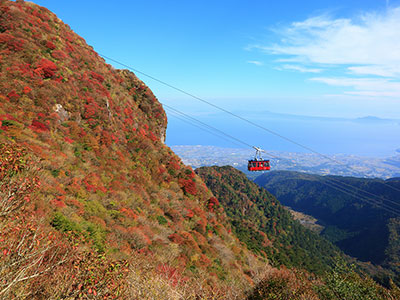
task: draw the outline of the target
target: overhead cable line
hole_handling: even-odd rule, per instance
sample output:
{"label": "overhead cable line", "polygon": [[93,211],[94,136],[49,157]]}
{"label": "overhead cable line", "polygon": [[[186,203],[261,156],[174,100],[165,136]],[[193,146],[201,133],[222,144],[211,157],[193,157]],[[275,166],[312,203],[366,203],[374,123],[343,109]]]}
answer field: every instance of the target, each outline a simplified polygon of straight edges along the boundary
{"label": "overhead cable line", "polygon": [[377,202],[376,201],[369,198],[362,198],[358,195],[351,191],[338,187],[336,183],[333,181],[329,181],[331,182],[323,182],[325,185],[343,193],[353,197],[359,200],[361,200],[370,204],[370,205],[379,207],[384,210],[396,216],[396,217],[400,217],[400,211],[391,207],[387,205],[383,205],[382,203]]}
{"label": "overhead cable line", "polygon": [[384,202],[380,202],[376,199],[366,196],[358,194],[351,189],[355,187],[351,185],[347,185],[350,187],[343,187],[343,182],[335,180],[333,180],[330,178],[325,178],[329,181],[327,182],[322,182],[325,184],[348,195],[352,196],[357,199],[379,207],[387,211],[396,215],[396,216],[400,216],[400,210]]}
{"label": "overhead cable line", "polygon": [[[159,79],[155,77],[123,63],[99,53],[100,56],[123,66],[137,73],[139,73],[153,80],[193,98],[237,118],[243,121],[281,138],[289,142],[309,151],[335,163],[347,167],[361,175],[365,178],[365,174],[352,167],[337,160],[327,155],[321,153],[309,147],[295,141],[274,131],[245,118],[228,110],[210,102],[193,94]],[[382,183],[399,192],[400,190],[390,185]]]}
{"label": "overhead cable line", "polygon": [[200,129],[225,140],[229,142],[237,145],[242,146],[242,145],[225,137],[203,127],[189,120],[183,116],[178,113],[175,112],[170,109],[166,108],[166,112],[167,110],[173,117],[178,119],[182,121]]}
{"label": "overhead cable line", "polygon": [[172,111],[180,115],[185,117],[187,119],[195,122],[198,123],[204,127],[210,129],[214,132],[216,132],[221,135],[228,137],[230,139],[235,141],[235,142],[249,147],[252,148],[253,146],[245,142],[226,133],[212,126],[205,123],[186,114],[166,104],[162,103],[162,105],[171,111]]}
{"label": "overhead cable line", "polygon": [[[236,144],[240,143],[240,144],[253,148],[253,145],[252,145],[225,132],[217,128],[197,119],[172,107],[166,104],[162,103],[162,105],[171,111],[173,111],[178,114],[185,117],[187,119],[197,123],[206,128],[212,130],[212,132],[215,132],[232,140],[236,142]],[[279,159],[280,158],[271,154],[272,153],[264,152],[270,157],[271,157]],[[202,126],[198,128],[202,129]]]}
{"label": "overhead cable line", "polygon": [[[326,155],[322,154],[315,150],[299,143],[276,132],[254,122],[221,107],[199,97],[184,90],[174,86],[168,83],[148,74],[130,66],[104,55],[99,53],[99,55],[106,59],[110,60],[135,72],[143,75],[170,88],[180,92],[197,100],[213,107],[219,110],[235,117],[241,120],[254,126],[289,142],[309,151],[322,157],[335,163],[346,167],[360,174],[365,178],[365,175],[351,166],[345,164],[333,158]],[[384,182],[380,183],[394,190],[400,192],[400,190]],[[387,199],[377,195],[367,192],[367,193],[372,195],[381,199]]]}
{"label": "overhead cable line", "polygon": [[[400,210],[391,206],[384,202],[380,202],[376,199],[360,194],[362,192],[373,195],[367,191],[358,188],[358,187],[336,180],[331,177],[325,177],[326,181],[322,183],[334,189],[357,199],[382,208],[384,210],[392,213],[396,215],[396,216],[400,216]],[[170,113],[172,112],[174,117],[176,117],[181,120],[203,130],[236,144],[240,143],[250,147],[252,147],[251,145],[220,130],[210,125],[184,113],[168,105],[163,104]],[[400,205],[400,204],[390,200],[385,201],[392,203],[396,205]],[[358,195],[354,190],[359,191]],[[272,154],[266,153],[270,156],[273,156]],[[273,157],[280,159],[275,156]]]}
{"label": "overhead cable line", "polygon": [[[397,202],[386,198],[380,195],[377,195],[370,192],[364,189],[362,189],[354,185],[349,184],[345,182],[333,179],[331,175],[329,178],[331,181],[339,183],[344,186],[354,189],[358,191],[366,194],[370,196],[368,197],[377,197],[384,202],[388,202],[394,204],[398,206],[400,206],[400,202]],[[363,196],[366,197],[368,196]],[[327,176],[326,178],[328,178]]]}

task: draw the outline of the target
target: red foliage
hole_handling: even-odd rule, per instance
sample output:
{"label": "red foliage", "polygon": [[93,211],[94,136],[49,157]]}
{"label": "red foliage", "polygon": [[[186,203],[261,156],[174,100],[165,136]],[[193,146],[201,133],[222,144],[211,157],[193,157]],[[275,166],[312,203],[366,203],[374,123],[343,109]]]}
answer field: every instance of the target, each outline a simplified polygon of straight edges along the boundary
{"label": "red foliage", "polygon": [[100,107],[94,99],[89,97],[88,99],[87,97],[87,102],[84,107],[85,111],[83,116],[85,119],[89,119],[96,118],[99,116],[98,114],[101,109],[100,108]]}
{"label": "red foliage", "polygon": [[24,43],[25,45],[25,41],[14,37],[14,36],[4,33],[0,33],[0,44],[7,44],[7,48],[12,51],[21,51],[23,48]]}
{"label": "red foliage", "polygon": [[160,165],[158,168],[158,170],[159,174],[163,174],[166,173],[167,170],[166,169],[164,166]]}
{"label": "red foliage", "polygon": [[31,92],[32,90],[29,86],[25,86],[23,91],[25,95],[26,94],[27,94]]}
{"label": "red foliage", "polygon": [[58,67],[51,61],[47,59],[43,58],[42,58],[37,67],[35,70],[35,72],[44,78],[50,78],[54,76],[56,71],[58,70]]}
{"label": "red foliage", "polygon": [[197,190],[195,182],[191,179],[188,179],[186,180],[182,178],[178,180],[180,187],[184,189],[185,193],[192,195],[196,195],[197,194]]}
{"label": "red foliage", "polygon": [[194,212],[190,209],[186,209],[186,216],[187,218],[191,218],[194,217]]}
{"label": "red foliage", "polygon": [[54,50],[56,47],[53,42],[49,41],[46,42],[46,47],[52,50]]}
{"label": "red foliage", "polygon": [[177,244],[183,244],[184,240],[179,234],[175,233],[172,234],[167,237],[173,242]]}
{"label": "red foliage", "polygon": [[19,99],[20,97],[20,95],[13,90],[12,92],[11,90],[10,94],[9,92],[7,96],[10,101],[14,101]]}
{"label": "red foliage", "polygon": [[169,168],[175,171],[181,170],[180,169],[180,164],[178,159],[174,157],[172,157],[168,164]]}
{"label": "red foliage", "polygon": [[112,144],[114,139],[113,138],[114,136],[107,131],[105,130],[104,129],[101,133],[101,136],[100,140],[101,144],[102,144],[108,147],[109,146]]}
{"label": "red foliage", "polygon": [[205,268],[209,267],[211,265],[211,261],[210,260],[205,254],[201,254],[200,259],[200,261],[199,261],[202,267],[203,266]]}
{"label": "red foliage", "polygon": [[70,54],[74,52],[75,50],[75,48],[68,42],[67,41],[65,49],[67,53],[71,53]]}
{"label": "red foliage", "polygon": [[197,217],[201,218],[200,219],[197,223],[195,228],[197,232],[202,233],[200,234],[204,234],[206,233],[207,219],[206,219],[204,211],[198,207],[195,207],[193,210]]}
{"label": "red foliage", "polygon": [[37,132],[41,132],[48,131],[49,129],[46,125],[39,121],[35,119],[34,121],[33,119],[31,126],[29,126],[31,129]]}
{"label": "red foliage", "polygon": [[97,80],[98,82],[103,83],[104,79],[105,78],[101,75],[95,72],[91,71],[90,74],[92,77],[92,78]]}
{"label": "red foliage", "polygon": [[142,128],[140,128],[139,131],[139,135],[143,137],[147,136],[146,135],[146,130]]}
{"label": "red foliage", "polygon": [[209,210],[209,211],[213,212],[215,208],[219,207],[220,204],[219,203],[218,199],[214,197],[211,197],[208,201],[207,206]]}
{"label": "red foliage", "polygon": [[94,192],[100,191],[106,194],[107,190],[103,185],[100,176],[92,173],[92,174],[87,175],[85,179],[82,180],[83,184],[84,183],[87,190],[87,191],[96,193]]}
{"label": "red foliage", "polygon": [[202,247],[202,246],[206,246],[208,243],[207,239],[200,232],[196,231],[192,231],[191,233],[199,246]]}
{"label": "red foliage", "polygon": [[121,208],[120,211],[122,213],[126,216],[132,219],[135,219],[135,221],[138,217],[133,211],[132,209],[128,208]]}
{"label": "red foliage", "polygon": [[154,142],[158,140],[157,136],[154,135],[153,132],[150,131],[149,133],[150,137],[150,139]]}
{"label": "red foliage", "polygon": [[58,60],[61,60],[66,58],[68,56],[62,51],[58,50],[54,50],[51,54],[52,57]]}
{"label": "red foliage", "polygon": [[33,79],[35,75],[35,74],[32,69],[30,64],[26,63],[22,63],[16,66],[17,67],[20,74],[24,77],[30,77],[28,78]]}
{"label": "red foliage", "polygon": [[53,205],[58,208],[62,208],[67,206],[66,205],[64,201],[65,200],[65,196],[58,196],[58,197],[52,200],[51,203]]}
{"label": "red foliage", "polygon": [[74,140],[71,139],[67,137],[64,138],[64,139],[67,143],[71,144],[74,143]]}
{"label": "red foliage", "polygon": [[64,78],[60,75],[58,75],[55,79],[56,82],[62,82]]}
{"label": "red foliage", "polygon": [[130,107],[126,107],[124,110],[124,113],[128,116],[132,116],[133,112],[133,111]]}

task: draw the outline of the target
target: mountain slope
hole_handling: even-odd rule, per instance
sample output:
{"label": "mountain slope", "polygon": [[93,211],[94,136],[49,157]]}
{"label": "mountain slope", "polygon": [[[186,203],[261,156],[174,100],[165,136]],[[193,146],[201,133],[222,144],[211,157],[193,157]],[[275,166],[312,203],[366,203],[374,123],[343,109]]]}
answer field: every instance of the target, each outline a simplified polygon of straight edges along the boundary
{"label": "mountain slope", "polygon": [[[230,221],[214,196],[190,167],[184,165],[176,155],[163,143],[167,121],[162,107],[147,86],[128,70],[117,70],[108,64],[79,36],[47,9],[28,2],[0,0],[0,285],[0,299],[246,299],[246,292],[255,284],[287,278],[293,279],[290,289],[280,286],[285,293],[294,290],[297,296],[312,295],[312,299],[318,299],[312,285],[321,285],[321,281],[312,282],[308,275],[296,279],[292,270],[271,268],[259,251],[252,252],[232,234]],[[279,294],[273,289],[262,289],[273,299]],[[275,257],[291,257],[283,252]],[[307,294],[302,290],[303,285],[308,286]],[[309,262],[307,253],[300,252],[303,256]],[[252,295],[260,296],[258,288]],[[239,228],[249,228],[247,223]]]}
{"label": "mountain slope", "polygon": [[196,169],[196,173],[200,175],[206,184],[217,198],[228,216],[235,234],[253,250],[268,258],[276,265],[282,265],[306,269],[311,272],[320,274],[329,269],[329,265],[332,265],[333,257],[339,256],[339,252],[332,244],[305,228],[292,218],[289,212],[269,193],[264,189],[259,187],[247,178],[245,174],[230,166],[223,167],[204,167]]}
{"label": "mountain slope", "polygon": [[[381,195],[386,199],[400,204],[398,192],[382,184],[383,180],[377,179],[366,179],[346,177],[337,177],[312,175],[293,172],[277,171],[259,176],[255,182],[271,191],[283,204],[316,217],[327,228],[321,233],[327,238],[334,242],[346,253],[363,261],[368,261],[388,267],[398,273],[399,250],[398,239],[399,232],[398,219],[391,213],[371,205],[348,194],[339,192],[331,187],[329,183],[331,178],[341,185],[350,185],[376,195]],[[395,178],[384,181],[400,190],[400,181]],[[395,203],[390,205],[396,207]]]}
{"label": "mountain slope", "polygon": [[[185,166],[171,150],[163,144],[167,122],[164,110],[149,88],[132,73],[126,70],[117,70],[110,66],[80,37],[52,13],[45,8],[23,1],[7,1],[0,1],[0,142],[6,156],[2,157],[1,166],[8,166],[0,182],[5,196],[8,189],[16,189],[15,180],[36,180],[41,183],[35,187],[35,196],[27,203],[22,192],[10,200],[14,204],[10,210],[6,201],[2,201],[6,210],[0,220],[2,239],[11,243],[0,250],[5,254],[0,259],[1,269],[19,257],[18,243],[12,243],[25,235],[37,239],[30,228],[36,228],[40,234],[54,236],[54,241],[44,239],[43,243],[64,243],[63,249],[69,249],[63,258],[35,275],[16,279],[19,271],[0,284],[0,297],[7,297],[38,292],[43,299],[59,299],[74,294],[93,295],[94,291],[103,297],[115,297],[116,290],[110,290],[108,283],[101,278],[117,269],[118,282],[126,286],[115,288],[131,294],[124,298],[137,297],[146,283],[161,276],[169,288],[192,281],[198,288],[193,293],[238,296],[254,282],[250,271],[267,266],[241,245],[229,231],[229,225],[225,220],[225,214],[216,214],[207,208],[212,194],[190,167]],[[62,289],[54,290],[55,283],[39,279],[51,272],[65,277],[53,277],[64,284]],[[137,284],[129,285],[126,278],[138,280]],[[93,270],[98,271],[98,277],[90,277]],[[59,257],[61,253],[53,256],[51,251],[46,257]],[[19,221],[23,226],[13,231]],[[97,278],[90,285],[87,278]],[[20,171],[18,164],[23,161],[23,167]],[[20,264],[22,271],[27,265]],[[114,277],[109,281],[116,282]]]}

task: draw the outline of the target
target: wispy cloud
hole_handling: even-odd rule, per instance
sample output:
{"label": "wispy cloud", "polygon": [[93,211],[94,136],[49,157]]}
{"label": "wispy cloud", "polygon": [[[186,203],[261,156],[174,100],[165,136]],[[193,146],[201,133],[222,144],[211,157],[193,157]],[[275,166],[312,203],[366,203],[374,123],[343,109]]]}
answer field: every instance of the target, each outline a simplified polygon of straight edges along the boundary
{"label": "wispy cloud", "polygon": [[255,65],[260,66],[264,65],[264,63],[260,61],[252,60],[251,61],[247,61],[247,63]]}
{"label": "wispy cloud", "polygon": [[[281,33],[284,39],[278,44],[264,47],[263,49],[274,54],[282,54],[296,57],[301,61],[320,64],[331,64],[354,65],[378,67],[381,69],[387,69],[388,73],[393,74],[395,64],[396,66],[400,65],[400,24],[400,8],[390,9],[382,15],[374,14],[364,14],[358,18],[358,22],[350,19],[333,19],[326,15],[310,18],[302,22],[295,22]],[[377,68],[370,68],[371,74],[376,75],[374,71]],[[400,70],[398,69],[397,74],[399,74]]]}
{"label": "wispy cloud", "polygon": [[[341,70],[345,78],[314,78],[313,80],[332,85],[351,87],[356,90],[353,94],[363,95],[372,94],[400,97],[400,89],[396,88],[400,85],[400,7],[388,7],[383,13],[363,13],[351,19],[347,18],[334,18],[326,14],[309,18],[300,22],[295,22],[284,28],[275,31],[280,39],[278,43],[266,45],[256,45],[252,47],[277,56],[282,63],[281,69],[296,70],[302,72],[311,72],[318,73],[324,70],[328,71],[334,68],[336,73]],[[384,92],[385,87],[392,88],[391,92]]]}
{"label": "wispy cloud", "polygon": [[355,91],[350,91],[344,92],[348,95],[364,96],[373,97],[398,97],[400,94],[400,82],[391,80],[387,78],[352,78],[344,77],[342,78],[317,77],[309,79],[310,80],[327,84],[332,86],[345,87],[352,87]]}
{"label": "wispy cloud", "polygon": [[303,73],[318,73],[322,72],[322,69],[314,68],[309,68],[298,65],[293,65],[285,64],[280,67],[280,69],[291,70],[297,71]]}

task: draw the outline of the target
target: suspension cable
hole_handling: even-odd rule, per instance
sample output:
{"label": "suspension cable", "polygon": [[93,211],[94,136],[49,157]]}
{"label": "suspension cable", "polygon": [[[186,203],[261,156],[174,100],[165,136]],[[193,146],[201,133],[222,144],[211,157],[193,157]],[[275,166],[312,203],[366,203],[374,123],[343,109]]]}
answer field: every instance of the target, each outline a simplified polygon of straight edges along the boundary
{"label": "suspension cable", "polygon": [[[301,144],[295,141],[276,132],[256,123],[241,116],[225,109],[219,106],[177,87],[139,70],[109,57],[99,53],[99,55],[105,59],[107,59],[125,67],[135,72],[143,75],[168,87],[206,104],[241,120],[278,137],[320,156],[335,163],[346,167],[360,174],[365,178],[365,175],[351,166],[345,164],[333,158],[319,152],[311,148]],[[381,198],[383,200],[389,200],[383,197],[360,189],[347,184],[343,184],[362,191],[375,197]],[[380,183],[387,186],[393,190],[400,192],[400,190],[384,182]],[[229,136],[235,140],[239,140],[227,134],[225,136]],[[399,204],[390,200],[390,202]],[[250,144],[245,143],[248,147]],[[217,131],[223,132],[221,131],[217,129]],[[243,143],[241,140],[240,143]]]}
{"label": "suspension cable", "polygon": [[[358,200],[364,201],[372,205],[378,206],[385,210],[394,214],[397,216],[400,216],[400,210],[385,203],[385,200],[396,205],[400,205],[400,203],[395,202],[388,199],[382,199],[381,197],[382,203],[375,199],[359,193],[362,192],[375,196],[377,196],[373,194],[368,192],[357,187],[335,179],[331,177],[324,177],[329,182],[324,182],[322,183],[336,190],[340,191],[357,199]],[[195,118],[188,115],[168,105],[163,104],[168,110],[174,114],[174,116],[183,121],[199,128],[214,135],[225,139],[236,144],[240,143],[250,147],[252,147],[251,145],[220,130]],[[184,118],[177,117],[177,115],[181,116]],[[354,190],[358,191],[358,195]],[[279,159],[278,157],[274,156],[275,158]]]}

